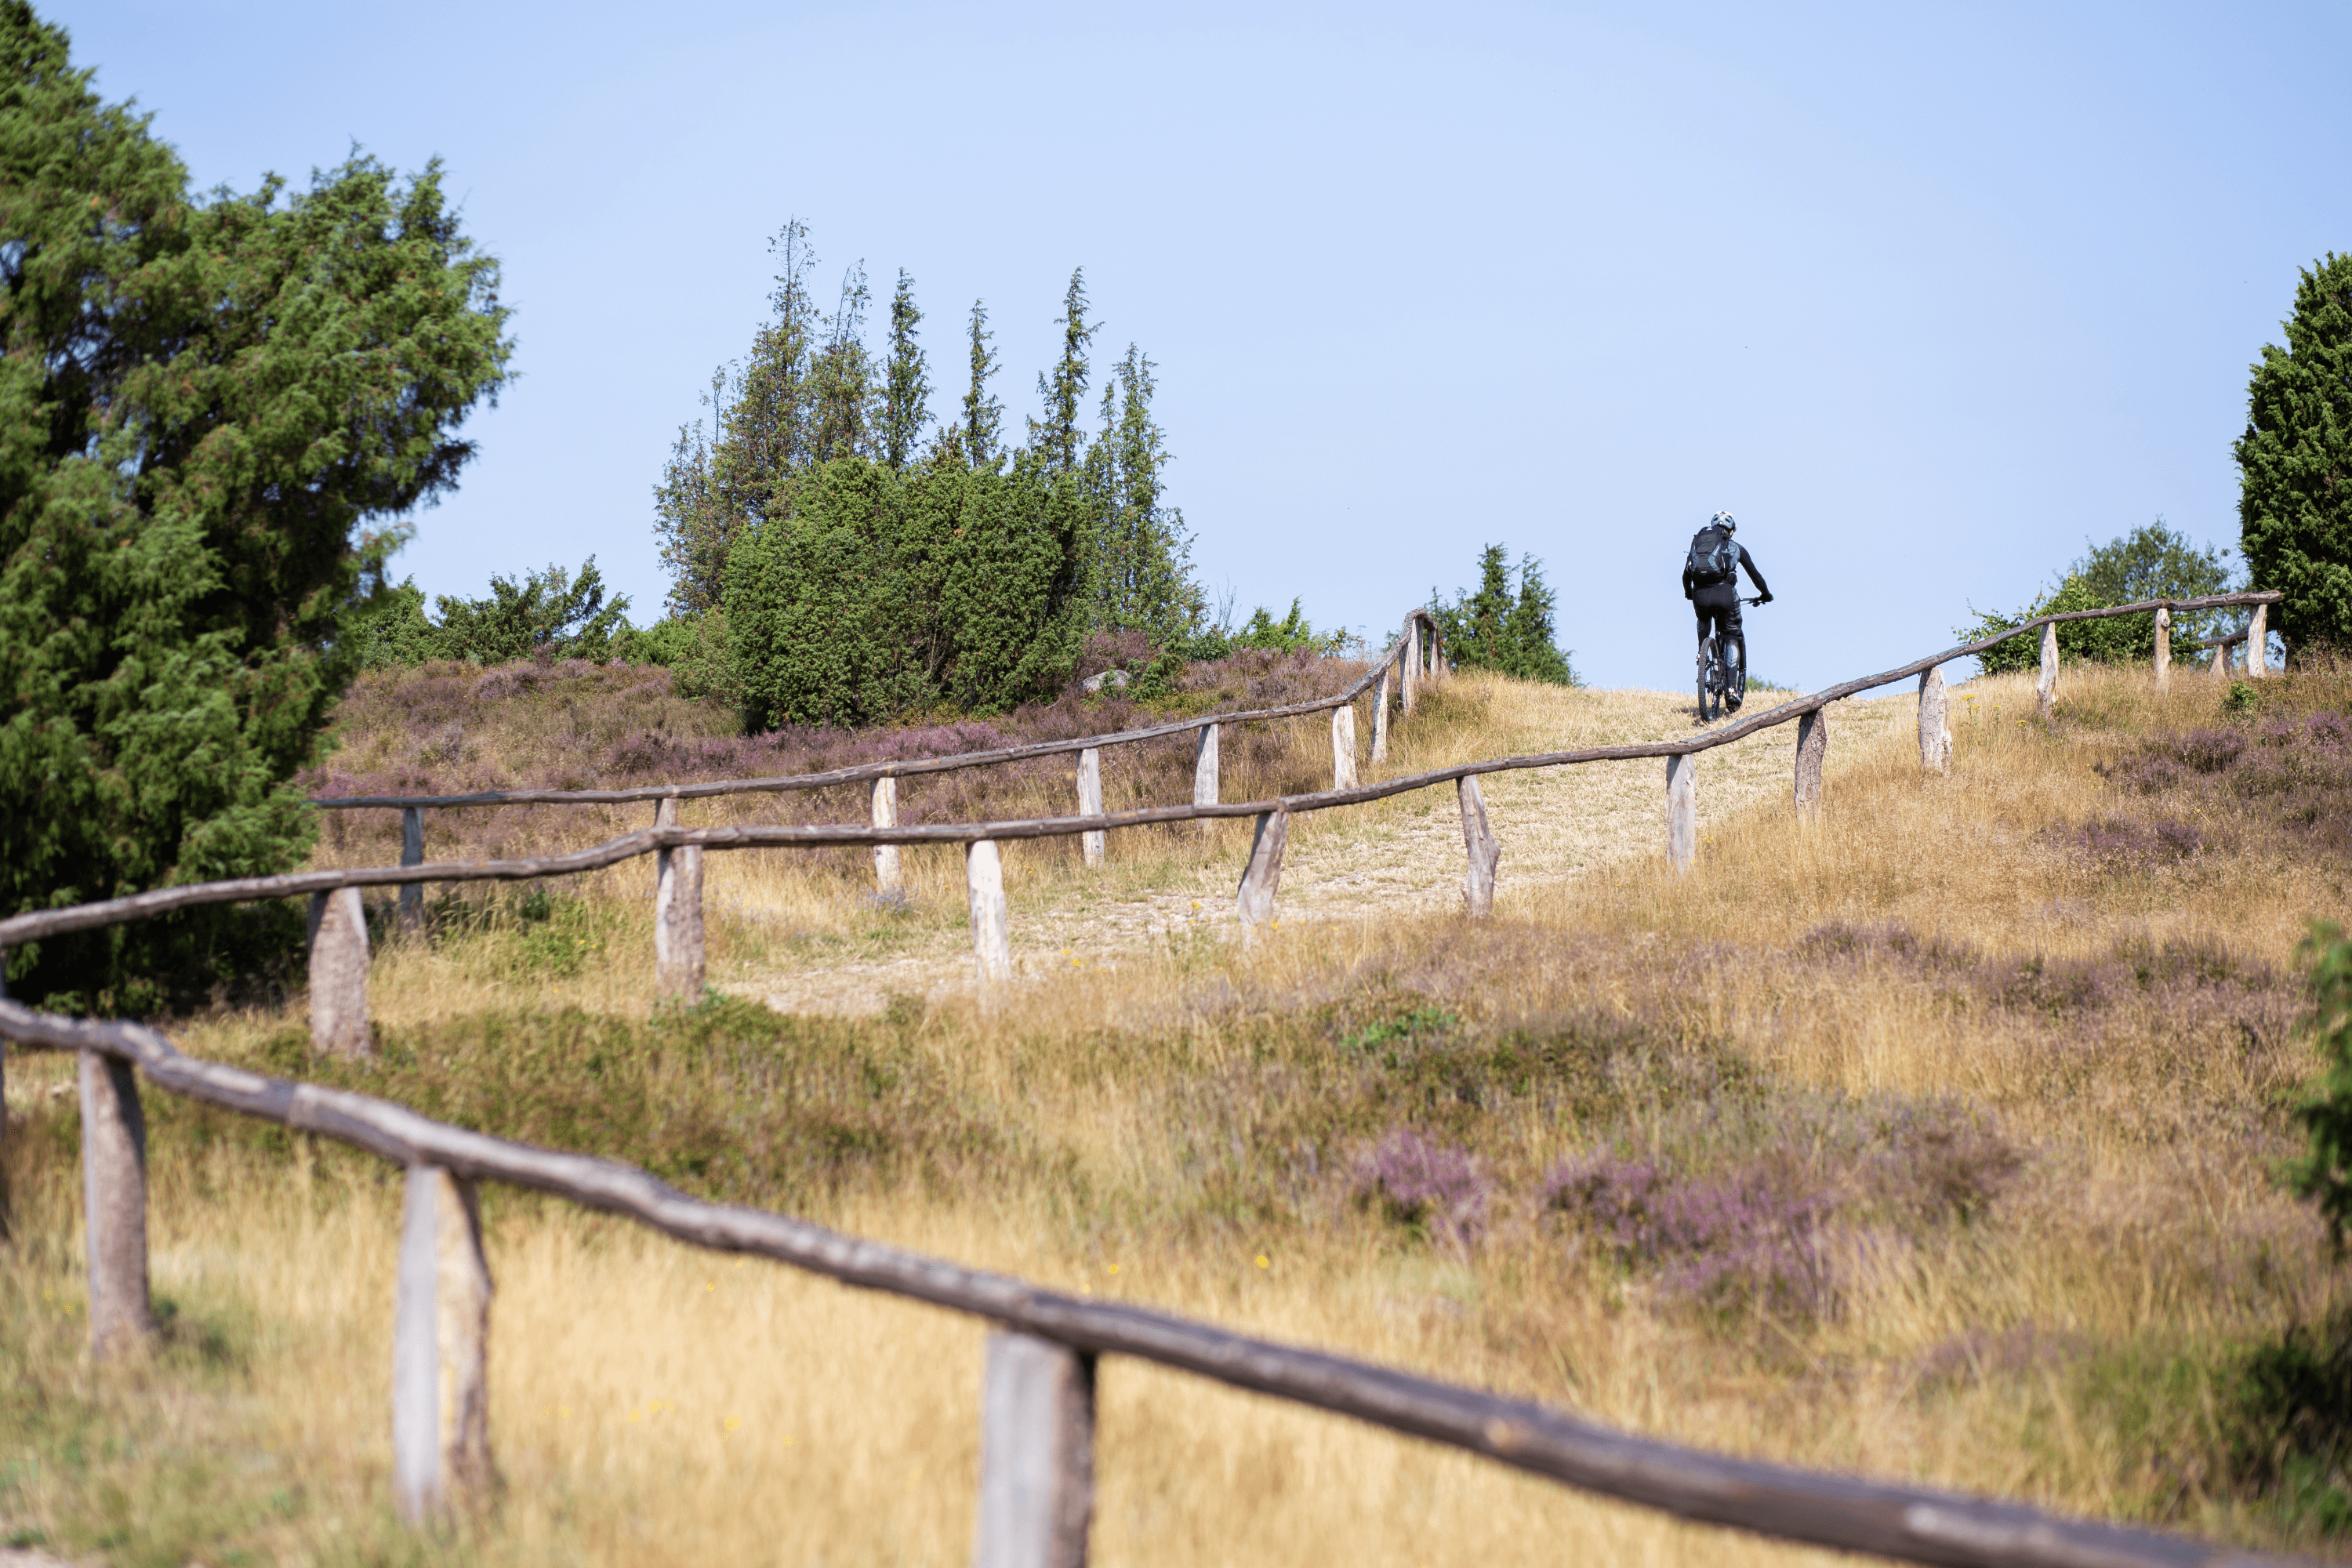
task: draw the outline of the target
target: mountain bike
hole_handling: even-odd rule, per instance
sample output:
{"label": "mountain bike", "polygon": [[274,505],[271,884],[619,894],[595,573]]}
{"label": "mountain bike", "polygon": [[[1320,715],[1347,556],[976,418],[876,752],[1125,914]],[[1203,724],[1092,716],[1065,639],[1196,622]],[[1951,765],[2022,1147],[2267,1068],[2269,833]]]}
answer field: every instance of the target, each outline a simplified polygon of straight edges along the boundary
{"label": "mountain bike", "polygon": [[[1698,722],[1705,724],[1738,709],[1744,700],[1747,679],[1744,634],[1731,639],[1728,648],[1718,647],[1718,639],[1712,634],[1700,641],[1697,656]],[[1752,608],[1762,602],[1761,595],[1740,601]]]}

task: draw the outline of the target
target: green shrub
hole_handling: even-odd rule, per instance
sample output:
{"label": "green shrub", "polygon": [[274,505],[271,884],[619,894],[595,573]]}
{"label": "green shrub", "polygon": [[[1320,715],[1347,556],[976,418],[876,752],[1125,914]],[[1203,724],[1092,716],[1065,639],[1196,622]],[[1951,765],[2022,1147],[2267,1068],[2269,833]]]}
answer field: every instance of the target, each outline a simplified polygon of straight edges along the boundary
{"label": "green shrub", "polygon": [[751,529],[728,555],[724,625],[747,723],[757,730],[793,723],[863,726],[940,702],[983,714],[1059,691],[1075,668],[1087,616],[1086,531],[1076,480],[1049,475],[1042,461],[1024,450],[1004,463],[974,468],[944,459],[900,477],[881,463],[851,457],[823,464],[806,482],[793,515]]}

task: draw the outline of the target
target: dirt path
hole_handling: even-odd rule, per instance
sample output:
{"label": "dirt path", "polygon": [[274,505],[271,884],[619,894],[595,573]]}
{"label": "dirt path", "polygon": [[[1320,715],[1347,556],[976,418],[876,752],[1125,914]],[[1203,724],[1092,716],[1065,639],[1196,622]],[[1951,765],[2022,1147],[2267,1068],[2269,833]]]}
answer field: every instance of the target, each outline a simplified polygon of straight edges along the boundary
{"label": "dirt path", "polygon": [[[1022,877],[1008,850],[1012,940],[1016,967],[1027,976],[1064,964],[1109,964],[1180,942],[1233,940],[1239,934],[1233,894],[1251,837],[1244,821],[1223,826],[1212,852],[1171,864],[1163,848],[1149,862],[1124,862],[1115,838],[1110,866],[1094,874]],[[1465,858],[1454,790],[1450,785],[1293,821],[1283,872],[1276,917],[1286,922],[1360,919],[1376,911],[1444,911],[1458,907]],[[1506,906],[1516,889],[1572,879],[1664,851],[1663,763],[1650,760],[1494,774],[1481,781],[1491,823],[1504,847],[1497,885]],[[1688,697],[1643,690],[1600,691],[1512,688],[1495,700],[1477,729],[1412,743],[1401,727],[1393,772],[1488,756],[1684,736],[1693,731]],[[970,941],[960,927],[940,927],[887,959],[761,969],[724,985],[786,1012],[877,1012],[892,994],[943,997],[972,987]],[[1698,779],[1701,831],[1790,791],[1795,726],[1790,723],[1704,754]],[[1906,696],[1838,703],[1832,710],[1832,763],[1913,722],[1916,710]]]}

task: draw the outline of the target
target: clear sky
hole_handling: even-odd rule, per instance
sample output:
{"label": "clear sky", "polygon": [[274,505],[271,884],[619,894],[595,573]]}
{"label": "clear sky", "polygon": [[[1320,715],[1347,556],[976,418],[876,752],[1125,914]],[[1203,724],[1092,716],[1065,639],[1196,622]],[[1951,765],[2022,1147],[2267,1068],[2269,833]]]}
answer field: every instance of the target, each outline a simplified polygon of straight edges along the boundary
{"label": "clear sky", "polygon": [[1727,507],[1778,596],[1748,619],[1757,674],[1811,687],[1945,647],[1969,607],[2020,605],[2084,546],[2158,516],[2212,542],[2232,542],[2247,369],[2289,308],[2297,268],[2352,246],[2352,162],[2344,158],[2352,5],[2332,5],[987,7],[407,4],[392,9],[194,0],[49,0],[107,98],[135,97],[206,186],[338,163],[354,142],[402,169],[441,156],[472,235],[503,260],[522,377],[469,427],[482,452],[399,562],[429,591],[481,595],[488,576],[590,555],[649,622],[667,587],[650,531],[650,486],[715,364],[741,353],[766,305],[769,237],[792,215],[809,223],[826,277],[862,258],[883,297],[901,267],[915,278],[942,416],[962,390],[962,316],[984,297],[1007,368],[996,385],[1013,415],[1034,412],[1064,285],[1083,265],[1109,360],[1132,340],[1158,361],[1173,484],[1210,587],[1383,636],[1411,603],[1467,583],[1487,541],[1543,558],[1579,671],[1600,685],[1684,685],[1692,639],[1677,577],[1690,532]]}

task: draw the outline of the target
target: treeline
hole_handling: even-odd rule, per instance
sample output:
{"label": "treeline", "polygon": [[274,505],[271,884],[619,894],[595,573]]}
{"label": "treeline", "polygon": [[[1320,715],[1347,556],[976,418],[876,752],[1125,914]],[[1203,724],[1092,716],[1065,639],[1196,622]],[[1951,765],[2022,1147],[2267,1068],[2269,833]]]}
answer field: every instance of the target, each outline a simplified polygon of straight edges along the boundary
{"label": "treeline", "polygon": [[754,728],[797,721],[857,725],[940,704],[984,713],[1059,690],[1071,677],[1088,633],[1139,633],[1161,654],[1192,652],[1209,628],[1181,511],[1165,500],[1166,438],[1152,413],[1155,364],[1132,342],[1103,379],[1088,428],[1095,333],[1082,271],[1073,273],[1064,299],[1062,355],[1036,382],[1041,406],[1019,445],[1007,443],[1005,410],[992,385],[1001,369],[984,300],[972,303],[964,331],[965,387],[954,419],[932,422],[933,383],[911,277],[898,274],[879,353],[866,342],[872,293],[861,262],[846,270],[830,312],[818,307],[807,228],[793,220],[772,247],[782,264],[770,310],[743,358],[713,374],[705,421],[682,427],[655,491],[655,527],[672,581],[668,607],[683,670],[706,691],[737,700]]}

